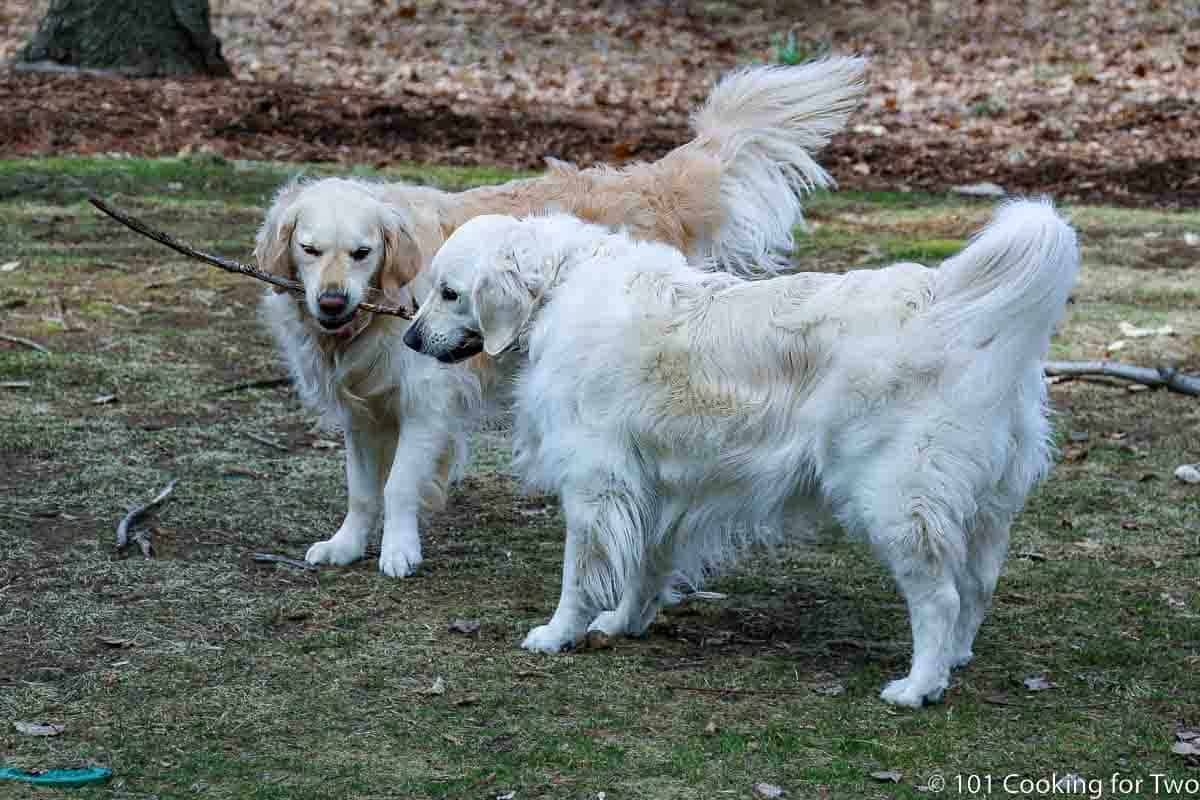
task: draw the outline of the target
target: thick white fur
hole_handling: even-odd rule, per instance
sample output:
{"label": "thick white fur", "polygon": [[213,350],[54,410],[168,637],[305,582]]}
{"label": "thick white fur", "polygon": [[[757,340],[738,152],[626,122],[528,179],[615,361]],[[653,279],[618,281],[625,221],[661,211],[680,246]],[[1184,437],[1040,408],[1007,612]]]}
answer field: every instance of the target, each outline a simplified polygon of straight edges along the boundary
{"label": "thick white fur", "polygon": [[495,287],[521,281],[526,305],[513,313],[525,322],[504,362],[516,373],[514,447],[518,469],[533,487],[560,493],[568,527],[561,598],[551,622],[530,632],[522,646],[542,652],[569,647],[591,627],[612,634],[640,634],[680,583],[696,585],[749,544],[803,535],[830,518],[866,540],[892,572],[909,607],[914,646],[911,673],[883,689],[884,701],[911,706],[940,699],[952,667],[966,664],[1005,557],[1010,521],[1049,465],[1050,445],[1041,362],[1066,302],[1079,263],[1075,234],[1046,201],[1002,205],[989,227],[936,271],[913,263],[845,274],[797,274],[756,282],[696,269],[671,247],[636,241],[563,215],[519,220],[497,216],[476,218],[453,235],[433,260],[439,285],[484,287],[452,305],[431,297],[418,318],[437,340],[453,341],[462,325],[489,333],[478,317],[495,318]]}
{"label": "thick white fur", "polygon": [[[380,570],[390,576],[408,576],[422,560],[417,516],[422,509],[438,509],[467,456],[467,435],[492,394],[493,366],[482,356],[466,365],[446,366],[412,352],[400,342],[408,323],[379,315],[354,339],[332,335],[316,323],[318,297],[327,290],[345,290],[352,308],[374,287],[390,289],[389,301],[404,303],[429,291],[429,274],[420,271],[449,233],[468,219],[484,213],[526,214],[551,207],[628,230],[638,238],[672,242],[698,261],[713,257],[719,269],[769,269],[792,244],[791,229],[800,219],[800,193],[830,181],[811,156],[841,126],[861,95],[864,62],[857,58],[833,58],[798,67],[749,69],[720,82],[695,120],[696,138],[657,162],[617,170],[553,164],[544,177],[454,194],[421,187],[337,179],[290,183],[280,191],[259,232],[256,254],[263,267],[304,281],[309,292],[303,302],[285,294],[267,293],[261,313],[279,344],[305,403],[321,411],[327,423],[345,432],[349,510],[334,536],[311,545],[305,558],[312,563],[346,564],[363,557],[369,536],[383,525]],[[319,258],[299,249],[299,237],[321,235]],[[373,246],[369,258],[353,262],[349,254],[365,242]]]}

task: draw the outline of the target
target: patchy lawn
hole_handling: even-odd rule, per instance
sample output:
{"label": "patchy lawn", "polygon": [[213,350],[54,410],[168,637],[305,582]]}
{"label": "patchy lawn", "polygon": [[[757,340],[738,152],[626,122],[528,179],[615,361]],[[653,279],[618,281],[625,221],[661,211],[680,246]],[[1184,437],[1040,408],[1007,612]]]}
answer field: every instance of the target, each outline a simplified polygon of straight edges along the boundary
{"label": "patchy lawn", "polygon": [[[728,599],[694,602],[661,615],[647,639],[555,657],[532,656],[517,648],[524,631],[549,617],[558,593],[562,525],[553,498],[522,496],[509,475],[503,434],[480,435],[473,471],[425,531],[426,564],[416,578],[387,580],[369,563],[310,571],[252,561],[254,551],[302,557],[307,545],[337,528],[345,501],[340,450],[285,386],[224,390],[284,374],[254,315],[258,285],[187,261],[102,219],[78,198],[81,182],[188,240],[245,259],[265,201],[294,167],[217,160],[114,160],[0,161],[0,333],[36,340],[50,355],[0,339],[0,631],[0,762],[33,770],[96,763],[115,770],[110,784],[78,793],[90,797],[320,798],[539,797],[597,798],[750,797],[757,782],[781,785],[791,798],[923,797],[942,775],[954,796],[969,796],[970,776],[1022,779],[1072,773],[1108,784],[1114,772],[1145,779],[1148,797],[1153,773],[1197,779],[1196,763],[1170,752],[1179,728],[1200,726],[1200,490],[1171,478],[1176,465],[1200,460],[1200,405],[1184,396],[1077,380],[1052,386],[1064,458],[1017,521],[1010,561],[970,667],[958,673],[943,705],[910,712],[885,706],[876,696],[884,681],[907,670],[907,613],[889,578],[863,547],[843,542],[760,555],[711,585]],[[1200,214],[1067,207],[1081,232],[1086,262],[1069,319],[1053,346],[1056,358],[1095,358],[1123,338],[1122,360],[1200,369],[1200,251],[1185,234],[1200,234]],[[927,195],[845,193],[815,198],[796,262],[805,270],[868,267],[896,259],[938,260],[955,251],[988,216],[990,206]],[[114,556],[114,526],[130,506],[149,500],[172,476],[181,481],[157,519],[156,558]],[[460,187],[507,177],[498,171],[404,167],[385,174]],[[61,736],[37,739],[15,733],[16,720],[65,724]],[[1130,339],[1119,331],[1122,321],[1141,327],[1171,325],[1177,335]],[[35,797],[38,791],[0,782],[0,797]],[[1044,675],[1053,688],[1029,692],[1022,681]],[[481,623],[473,634],[448,629],[460,618]],[[898,785],[870,777],[882,769],[900,772]]]}

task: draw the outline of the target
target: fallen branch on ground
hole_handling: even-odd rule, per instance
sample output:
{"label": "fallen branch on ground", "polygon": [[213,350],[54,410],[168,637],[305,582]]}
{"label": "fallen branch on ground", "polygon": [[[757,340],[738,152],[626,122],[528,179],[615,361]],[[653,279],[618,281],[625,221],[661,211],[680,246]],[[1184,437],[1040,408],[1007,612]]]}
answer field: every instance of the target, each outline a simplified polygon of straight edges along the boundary
{"label": "fallen branch on ground", "polygon": [[[122,550],[130,541],[131,527],[168,498],[179,479],[172,479],[162,491],[152,500],[148,503],[132,510],[121,520],[116,529],[116,542],[118,551]],[[149,537],[141,530],[136,537],[144,555],[149,555],[150,546]]]}
{"label": "fallen branch on ground", "polygon": [[0,340],[2,340],[21,345],[45,354],[50,354],[50,351],[42,345],[32,340],[26,338],[13,335],[5,334],[0,333]]}
{"label": "fallen branch on ground", "polygon": [[292,385],[293,381],[292,377],[284,377],[280,378],[263,379],[244,382],[220,389],[211,393],[217,395],[232,393],[245,390],[259,388],[273,388]]}
{"label": "fallen branch on ground", "polygon": [[1150,368],[1109,361],[1087,361],[1083,362],[1061,361],[1048,361],[1043,365],[1046,376],[1069,378],[1099,376],[1119,379],[1154,388],[1162,388],[1192,396],[1200,396],[1200,377],[1180,373],[1177,369],[1165,367]]}
{"label": "fallen branch on ground", "polygon": [[[303,295],[306,291],[301,283],[264,272],[252,266],[198,250],[170,235],[153,228],[140,220],[110,206],[94,194],[89,194],[88,200],[97,209],[138,233],[151,239],[181,254],[204,262],[230,272],[251,277],[288,291]],[[413,314],[410,310],[395,306],[385,306],[362,301],[357,308],[371,313],[391,315],[410,320]]]}
{"label": "fallen branch on ground", "polygon": [[675,691],[684,691],[720,695],[731,695],[735,694],[748,695],[806,695],[811,694],[813,690],[793,690],[783,689],[761,690],[730,688],[693,687],[674,685],[669,685],[665,688]]}
{"label": "fallen branch on ground", "polygon": [[267,438],[259,435],[252,432],[244,431],[243,435],[257,442],[282,452],[289,453],[290,449]]}
{"label": "fallen branch on ground", "polygon": [[252,557],[255,562],[266,563],[278,563],[309,571],[313,571],[318,570],[318,566],[307,562],[273,554],[261,553],[254,553]]}

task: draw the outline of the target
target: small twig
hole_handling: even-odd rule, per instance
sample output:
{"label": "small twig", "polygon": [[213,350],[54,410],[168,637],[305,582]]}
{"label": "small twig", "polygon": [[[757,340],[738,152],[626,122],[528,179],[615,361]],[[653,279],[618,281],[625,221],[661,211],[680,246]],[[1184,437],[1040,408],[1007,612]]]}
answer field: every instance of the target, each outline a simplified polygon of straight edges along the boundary
{"label": "small twig", "polygon": [[[129,512],[118,525],[116,531],[116,542],[118,550],[124,549],[129,540],[131,526],[163,502],[171,493],[179,479],[172,479],[167,485],[152,501]],[[145,545],[142,550],[145,552]]]}
{"label": "small twig", "polygon": [[263,553],[253,553],[253,559],[255,562],[268,563],[278,563],[309,571],[315,571],[319,569],[317,565],[302,561],[278,555]]}
{"label": "small twig", "polygon": [[244,382],[213,391],[213,395],[227,394],[250,389],[261,388],[273,388],[283,386],[290,386],[293,382],[292,377],[284,377],[280,378],[262,379]]}
{"label": "small twig", "polygon": [[[297,294],[305,294],[305,287],[298,282],[267,273],[249,265],[198,250],[170,235],[153,228],[140,220],[108,205],[94,194],[88,194],[88,200],[97,209],[138,233],[182,254],[233,273],[245,275]],[[413,312],[405,308],[394,306],[384,306],[362,301],[357,307],[366,312],[396,316],[405,319],[412,319]]]}
{"label": "small twig", "polygon": [[1103,708],[1118,704],[1120,701],[1113,701],[1083,704],[1067,703],[1054,704],[1050,703],[1027,703],[993,695],[983,697],[983,702],[990,704],[1020,709],[1037,710],[1058,710]]}
{"label": "small twig", "polygon": [[766,696],[775,695],[806,695],[811,694],[811,690],[789,690],[785,689],[765,690],[759,690],[728,688],[690,687],[686,686],[669,685],[664,688],[677,691],[685,691],[718,695],[762,695]]}
{"label": "small twig", "polygon": [[243,435],[257,442],[282,452],[289,453],[290,449],[267,438],[254,433],[253,432],[243,431]]}
{"label": "small twig", "polygon": [[144,557],[149,558],[153,557],[152,532],[157,529],[138,529],[132,535],[132,540],[137,543]]}
{"label": "small twig", "polygon": [[24,346],[45,354],[51,354],[51,351],[42,345],[32,340],[18,336],[0,333],[0,340],[6,341]]}
{"label": "small twig", "polygon": [[34,384],[30,381],[6,381],[4,382],[0,382],[0,388],[11,389],[31,388]]}
{"label": "small twig", "polygon": [[1058,376],[1069,378],[1100,376],[1119,379],[1150,387],[1162,388],[1192,396],[1200,396],[1200,376],[1193,376],[1181,373],[1177,369],[1165,367],[1150,368],[1109,361],[1049,361],[1044,364],[1045,375],[1053,377]]}

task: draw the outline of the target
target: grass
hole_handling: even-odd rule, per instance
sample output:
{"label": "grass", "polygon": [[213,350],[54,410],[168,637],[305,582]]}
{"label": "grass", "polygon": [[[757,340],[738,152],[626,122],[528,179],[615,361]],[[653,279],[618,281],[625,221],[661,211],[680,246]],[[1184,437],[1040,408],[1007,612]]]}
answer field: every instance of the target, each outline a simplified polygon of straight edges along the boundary
{"label": "grass", "polygon": [[[912,712],[886,707],[876,697],[882,683],[907,669],[909,638],[904,608],[888,576],[861,546],[843,541],[755,556],[712,586],[729,599],[689,604],[660,616],[647,639],[550,658],[517,649],[524,631],[548,618],[557,595],[562,526],[554,499],[521,495],[509,474],[504,436],[480,435],[474,469],[424,534],[427,564],[411,580],[386,580],[369,562],[312,573],[251,561],[256,550],[301,557],[308,544],[333,532],[345,503],[340,450],[313,446],[329,438],[285,387],[216,393],[225,386],[282,374],[271,344],[254,320],[257,285],[183,260],[102,220],[79,199],[77,181],[109,195],[183,237],[244,258],[267,197],[299,166],[194,160],[67,159],[0,163],[0,262],[20,262],[0,277],[0,332],[38,339],[51,356],[0,341],[0,382],[30,382],[28,387],[0,388],[0,686],[0,757],[7,765],[41,769],[95,762],[115,769],[110,785],[76,791],[83,797],[323,798],[558,797],[748,797],[757,781],[781,785],[791,798],[929,797],[918,789],[942,774],[954,790],[956,776],[1151,775],[1195,777],[1195,767],[1169,752],[1177,725],[1200,725],[1199,493],[1170,477],[1175,465],[1200,459],[1200,407],[1180,396],[1078,381],[1051,387],[1065,456],[1016,521],[1011,559],[970,667],[956,675],[945,704]],[[1177,336],[1131,340],[1120,357],[1149,364],[1167,360],[1200,372],[1200,283],[1175,242],[1200,228],[1200,214],[1070,207],[1084,246],[1085,268],[1053,353],[1064,358],[1096,358],[1119,336],[1118,323],[1171,324]],[[804,269],[868,268],[898,258],[937,261],[951,254],[988,216],[989,206],[925,194],[821,194],[810,203],[796,261]],[[147,500],[173,475],[182,480],[158,519],[156,559],[112,556],[113,527],[129,505]],[[458,188],[507,177],[492,170],[425,170],[415,165],[383,174]],[[9,723],[20,720],[63,722],[64,735],[40,740],[15,734]],[[1033,694],[1021,684],[1028,675],[1046,675],[1056,687]],[[472,636],[448,631],[460,617],[482,622]],[[41,796],[14,784],[0,784],[0,797]],[[869,777],[881,769],[903,774],[894,786]],[[261,445],[248,432],[278,441],[287,452]],[[730,687],[757,693],[692,692]]]}

